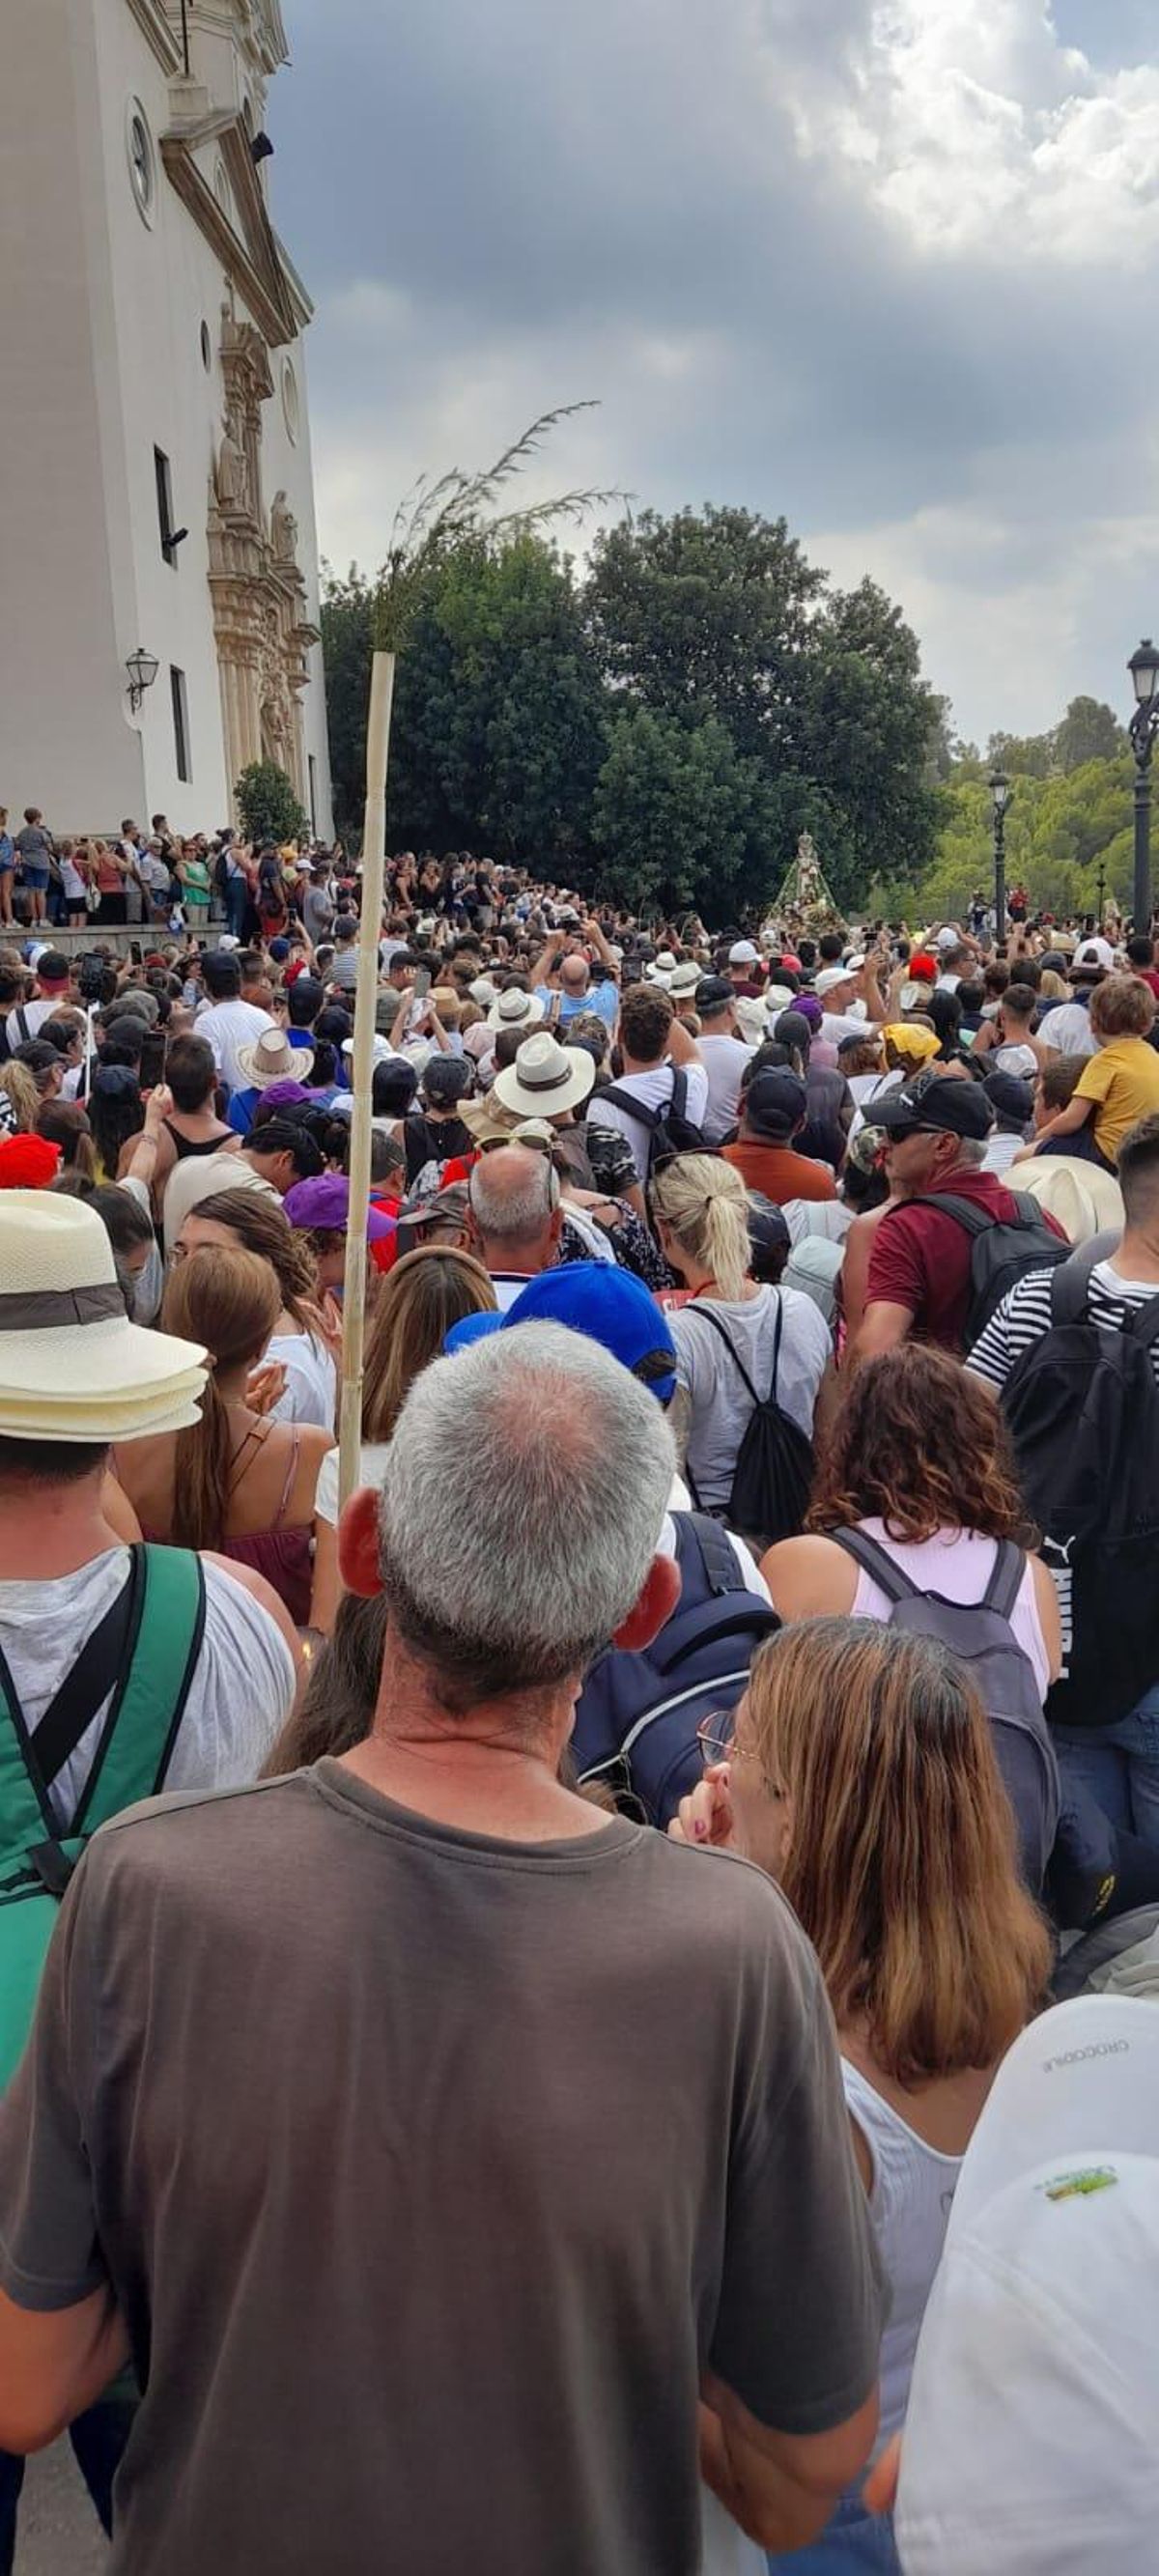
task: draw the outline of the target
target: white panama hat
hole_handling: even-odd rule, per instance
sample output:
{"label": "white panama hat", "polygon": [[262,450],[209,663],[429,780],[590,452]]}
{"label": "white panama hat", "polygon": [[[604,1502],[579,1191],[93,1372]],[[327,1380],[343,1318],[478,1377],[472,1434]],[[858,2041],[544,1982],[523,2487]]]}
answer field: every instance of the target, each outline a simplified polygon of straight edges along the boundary
{"label": "white panama hat", "polygon": [[573,1108],[588,1097],[595,1080],[594,1058],[583,1048],[561,1046],[549,1030],[537,1030],[520,1045],[514,1065],[497,1075],[493,1088],[496,1099],[520,1119],[553,1118]]}
{"label": "white panama hat", "polygon": [[497,1030],[519,1025],[534,1026],[544,1017],[544,1006],[537,995],[527,992],[516,986],[509,986],[500,992],[488,1015],[488,1026]]}
{"label": "white panama hat", "polygon": [[182,1429],[196,1422],[208,1372],[203,1348],[129,1322],[108,1236],[97,1213],[74,1198],[36,1190],[0,1193],[0,1437],[97,1445]]}

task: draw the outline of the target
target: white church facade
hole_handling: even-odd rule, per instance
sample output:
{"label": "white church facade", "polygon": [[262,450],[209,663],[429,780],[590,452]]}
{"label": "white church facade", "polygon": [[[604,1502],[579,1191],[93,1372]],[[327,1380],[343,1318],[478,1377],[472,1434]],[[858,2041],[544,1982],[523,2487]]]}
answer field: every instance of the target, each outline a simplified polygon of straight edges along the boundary
{"label": "white church facade", "polygon": [[163,811],[176,830],[214,829],[232,815],[235,779],[250,761],[270,756],[288,772],[316,831],[329,835],[331,818],[304,341],[312,306],[269,220],[265,120],[268,85],[288,56],[279,0],[17,0],[0,79],[0,805],[40,807],[55,833],[105,832]]}

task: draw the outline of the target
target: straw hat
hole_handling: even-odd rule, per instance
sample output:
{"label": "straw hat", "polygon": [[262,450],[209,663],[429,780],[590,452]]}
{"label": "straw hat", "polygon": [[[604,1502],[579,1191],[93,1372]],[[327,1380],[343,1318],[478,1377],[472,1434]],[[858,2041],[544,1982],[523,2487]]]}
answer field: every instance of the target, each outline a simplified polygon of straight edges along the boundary
{"label": "straw hat", "polygon": [[745,1041],[754,1046],[759,1045],[769,1033],[766,1009],[763,998],[747,996],[736,996],[733,1004],[734,1016]]}
{"label": "straw hat", "polygon": [[594,1083],[595,1067],[592,1057],[583,1049],[562,1047],[548,1030],[538,1030],[521,1044],[513,1066],[498,1074],[493,1088],[496,1099],[519,1118],[554,1118],[586,1101]]}
{"label": "straw hat", "polygon": [[692,959],[677,964],[668,980],[668,989],[673,998],[685,998],[694,995],[701,980],[701,969]]}
{"label": "straw hat", "polygon": [[100,1444],[182,1429],[196,1422],[207,1375],[206,1352],[198,1346],[132,1324],[127,1317],[108,1235],[97,1213],[78,1200],[37,1190],[11,1192],[0,1198],[0,1437]]}
{"label": "straw hat", "polygon": [[1079,1246],[1093,1241],[1098,1234],[1121,1234],[1126,1219],[1120,1186],[1114,1176],[1080,1157],[1046,1155],[1018,1163],[1016,1177],[1018,1191],[1030,1194],[1042,1210],[1060,1222],[1071,1244]]}
{"label": "straw hat", "polygon": [[248,1084],[261,1091],[274,1082],[292,1079],[301,1081],[313,1065],[314,1049],[292,1044],[285,1030],[274,1027],[264,1031],[252,1045],[237,1047],[237,1062]]}
{"label": "straw hat", "polygon": [[537,995],[527,992],[516,986],[511,986],[500,992],[488,1015],[488,1025],[496,1030],[523,1025],[531,1027],[544,1018],[544,1006]]}

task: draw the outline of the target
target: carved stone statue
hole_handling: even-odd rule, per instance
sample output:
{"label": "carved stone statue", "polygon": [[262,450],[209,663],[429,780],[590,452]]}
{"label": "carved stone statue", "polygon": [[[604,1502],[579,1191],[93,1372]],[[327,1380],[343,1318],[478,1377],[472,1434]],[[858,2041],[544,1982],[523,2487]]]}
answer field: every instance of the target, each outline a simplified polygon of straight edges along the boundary
{"label": "carved stone statue", "polygon": [[233,415],[228,411],[224,416],[223,433],[218,452],[215,479],[218,502],[223,509],[245,508],[247,501],[247,465],[244,450],[235,433]]}
{"label": "carved stone statue", "polygon": [[289,566],[297,566],[298,523],[288,504],[285,489],[280,489],[275,495],[271,510],[271,545],[274,558],[277,563]]}

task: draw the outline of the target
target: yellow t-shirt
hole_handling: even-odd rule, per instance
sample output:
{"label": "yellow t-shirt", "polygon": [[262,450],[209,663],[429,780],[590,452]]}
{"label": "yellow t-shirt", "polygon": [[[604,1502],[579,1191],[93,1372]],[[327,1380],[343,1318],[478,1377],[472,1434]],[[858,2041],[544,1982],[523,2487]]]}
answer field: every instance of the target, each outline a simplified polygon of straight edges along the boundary
{"label": "yellow t-shirt", "polygon": [[1095,1144],[1110,1163],[1117,1164],[1119,1150],[1127,1133],[1138,1120],[1159,1110],[1159,1054],[1141,1037],[1132,1035],[1115,1038],[1099,1049],[1087,1062],[1077,1084],[1075,1097],[1091,1100],[1095,1104],[1093,1122]]}

